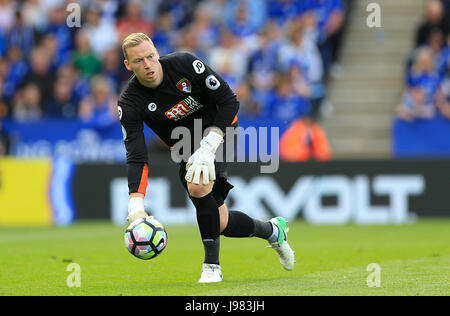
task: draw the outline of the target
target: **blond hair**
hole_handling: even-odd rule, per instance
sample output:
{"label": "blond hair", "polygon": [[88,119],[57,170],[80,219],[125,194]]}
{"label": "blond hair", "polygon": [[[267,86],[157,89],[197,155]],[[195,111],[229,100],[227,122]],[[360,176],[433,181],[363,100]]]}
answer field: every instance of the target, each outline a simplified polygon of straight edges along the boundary
{"label": "blond hair", "polygon": [[125,57],[128,61],[128,57],[127,50],[128,48],[137,46],[143,42],[148,41],[153,47],[154,45],[152,41],[146,34],[142,33],[131,33],[123,40],[122,45],[122,50]]}

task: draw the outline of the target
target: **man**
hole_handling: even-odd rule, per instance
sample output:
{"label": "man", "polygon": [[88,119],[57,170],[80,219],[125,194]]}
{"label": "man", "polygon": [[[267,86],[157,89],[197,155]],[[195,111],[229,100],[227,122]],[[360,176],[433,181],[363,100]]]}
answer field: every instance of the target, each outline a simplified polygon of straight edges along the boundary
{"label": "man", "polygon": [[[168,146],[173,146],[177,140],[171,138],[171,133],[174,128],[184,126],[194,133],[194,119],[201,119],[203,131],[210,127],[210,132],[200,141],[200,146],[189,158],[187,162],[181,161],[179,171],[180,179],[196,209],[196,216],[205,252],[200,283],[220,282],[223,278],[219,262],[220,235],[231,237],[258,237],[268,240],[272,248],[276,250],[285,269],[292,270],[294,265],[294,254],[287,242],[287,222],[281,217],[274,218],[267,222],[254,219],[239,211],[229,211],[224,201],[233,186],[227,182],[226,162],[215,162],[215,153],[222,143],[226,129],[237,123],[236,114],[240,105],[236,97],[224,80],[204,63],[188,53],[174,53],[160,58],[157,50],[150,39],[144,33],[132,33],[124,39],[122,46],[126,68],[134,73],[119,97],[118,107],[127,153],[128,179],[130,197],[128,219],[129,223],[148,215],[144,210],[144,198],[147,186],[148,170],[148,160],[143,131],[143,123],[153,130]],[[191,148],[198,147],[192,139]]]}

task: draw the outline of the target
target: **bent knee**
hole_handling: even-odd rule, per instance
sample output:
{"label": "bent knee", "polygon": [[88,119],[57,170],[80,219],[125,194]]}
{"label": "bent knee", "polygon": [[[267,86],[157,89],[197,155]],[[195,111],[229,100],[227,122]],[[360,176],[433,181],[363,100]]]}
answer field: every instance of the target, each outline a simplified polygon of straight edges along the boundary
{"label": "bent knee", "polygon": [[188,182],[187,184],[189,195],[196,198],[200,198],[209,194],[212,190],[214,182],[210,182],[210,183],[206,185],[202,184],[196,184]]}

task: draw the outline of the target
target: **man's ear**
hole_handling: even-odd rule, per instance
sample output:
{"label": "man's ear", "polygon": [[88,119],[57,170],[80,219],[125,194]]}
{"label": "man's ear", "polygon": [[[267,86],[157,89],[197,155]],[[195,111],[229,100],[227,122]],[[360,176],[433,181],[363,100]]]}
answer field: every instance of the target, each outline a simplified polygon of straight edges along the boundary
{"label": "man's ear", "polygon": [[129,64],[127,59],[125,59],[124,62],[124,64],[127,69],[127,70],[132,71],[132,70]]}

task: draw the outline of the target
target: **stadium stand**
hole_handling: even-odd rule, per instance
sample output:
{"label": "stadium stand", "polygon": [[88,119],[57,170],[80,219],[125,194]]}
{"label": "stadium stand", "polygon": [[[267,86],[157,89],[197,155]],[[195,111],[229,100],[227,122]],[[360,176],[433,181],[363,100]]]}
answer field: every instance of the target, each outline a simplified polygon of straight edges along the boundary
{"label": "stadium stand", "polygon": [[425,2],[423,20],[417,27],[415,47],[408,58],[404,72],[405,81],[403,94],[400,104],[397,108],[396,114],[397,118],[394,122],[393,133],[393,154],[397,157],[431,157],[448,156],[450,152],[450,143],[445,135],[450,133],[450,114],[449,110],[450,98],[450,0],[429,0]]}
{"label": "stadium stand", "polygon": [[[320,107],[326,97],[326,80],[336,60],[347,8],[351,1],[337,0],[251,0],[247,1],[199,0],[180,1],[142,0],[104,0],[100,1],[26,0],[22,1],[2,0],[0,6],[0,113],[2,144],[12,155],[20,155],[17,145],[27,137],[22,136],[25,124],[45,128],[40,135],[66,132],[53,130],[53,122],[60,120],[75,120],[95,130],[100,138],[110,135],[110,130],[102,134],[114,122],[115,100],[124,84],[131,77],[123,65],[123,58],[120,48],[122,39],[131,32],[144,32],[151,37],[162,55],[180,50],[189,51],[206,61],[227,80],[242,102],[240,115],[241,127],[252,124],[259,125],[280,126],[283,133],[294,120],[304,117],[320,122],[322,112]],[[81,27],[67,27],[67,5],[75,2],[81,5]],[[120,130],[115,135],[120,139]]]}
{"label": "stadium stand", "polygon": [[[392,127],[393,109],[399,101],[403,85],[404,77],[405,58],[410,52],[414,45],[416,28],[422,20],[423,0],[399,0],[393,1],[387,0],[371,1],[354,1],[351,13],[349,17],[340,57],[340,63],[343,69],[338,79],[330,81],[328,88],[329,99],[332,105],[333,112],[323,123],[335,158],[390,158],[392,154]],[[367,22],[374,10],[367,6],[374,3],[379,4],[380,8],[380,27],[370,27]]]}

